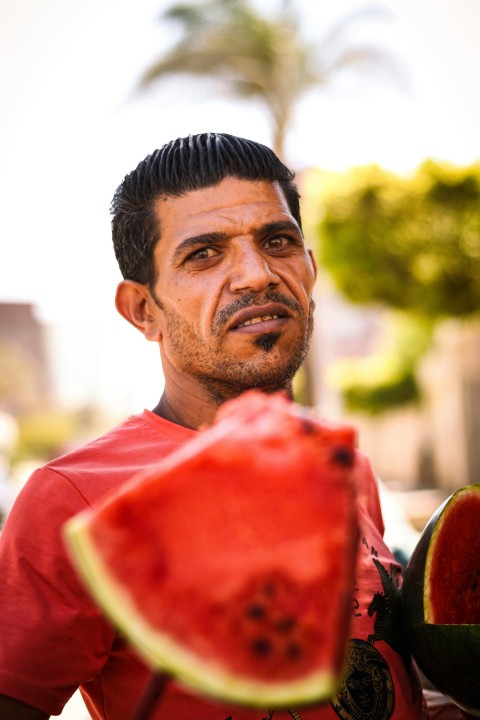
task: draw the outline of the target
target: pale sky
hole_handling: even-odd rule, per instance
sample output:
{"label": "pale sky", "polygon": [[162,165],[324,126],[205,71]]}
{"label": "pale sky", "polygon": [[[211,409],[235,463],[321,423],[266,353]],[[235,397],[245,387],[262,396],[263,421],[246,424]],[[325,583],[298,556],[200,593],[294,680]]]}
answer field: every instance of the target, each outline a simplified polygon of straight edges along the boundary
{"label": "pale sky", "polygon": [[[168,44],[169,34],[157,20],[166,3],[161,0],[0,0],[0,76],[1,98],[0,127],[0,301],[35,301],[44,319],[72,323],[89,320],[122,334],[124,322],[115,316],[112,299],[119,276],[111,249],[108,207],[115,188],[127,172],[156,147],[177,136],[209,130],[232,132],[269,144],[271,135],[264,115],[258,106],[207,97],[204,91],[184,81],[136,98],[132,90],[144,67]],[[401,84],[386,76],[339,83],[310,97],[299,108],[287,147],[290,164],[297,169],[311,165],[337,170],[374,162],[400,172],[411,170],[427,156],[467,165],[480,157],[480,0],[377,0],[376,6],[390,9],[390,17],[363,24],[362,36],[396,55],[403,69]],[[351,9],[369,4],[358,0],[297,0],[304,12],[310,38],[320,37],[321,29]],[[255,0],[260,7],[269,8],[275,0]]]}
{"label": "pale sky", "polygon": [[[260,107],[220,100],[202,100],[203,91],[185,82],[175,90],[170,87],[136,99],[132,92],[140,72],[165,44],[168,36],[156,20],[165,3],[160,0],[0,0],[0,81],[3,95],[0,117],[0,183],[1,211],[0,300],[21,299],[37,301],[49,315],[62,314],[68,306],[80,307],[80,312],[98,312],[98,302],[106,302],[118,277],[110,248],[108,206],[116,185],[147,153],[173,137],[211,129],[235,132],[269,143],[269,128]],[[398,83],[388,77],[346,82],[312,95],[300,106],[288,145],[290,163],[299,168],[309,164],[336,169],[373,162],[401,171],[411,169],[427,155],[465,165],[480,157],[480,0],[381,0],[375,4],[392,9],[390,18],[362,24],[367,36],[395,54],[404,69],[404,82]],[[355,0],[330,2],[298,0],[303,6],[311,37],[349,8],[367,5]],[[269,7],[272,0],[257,0],[260,6]]]}

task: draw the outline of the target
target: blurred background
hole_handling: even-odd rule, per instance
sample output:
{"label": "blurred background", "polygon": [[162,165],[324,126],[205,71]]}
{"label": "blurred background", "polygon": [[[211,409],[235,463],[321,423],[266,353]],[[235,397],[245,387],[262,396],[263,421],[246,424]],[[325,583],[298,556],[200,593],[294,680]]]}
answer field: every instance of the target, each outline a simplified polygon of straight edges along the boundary
{"label": "blurred background", "polygon": [[[112,300],[120,277],[111,248],[108,205],[119,182],[149,152],[175,137],[206,131],[226,131],[270,144],[296,172],[302,196],[306,237],[322,268],[316,290],[317,322],[311,351],[296,385],[297,398],[332,419],[347,419],[358,426],[360,447],[368,453],[382,480],[386,509],[417,533],[441,500],[455,488],[480,479],[480,177],[480,6],[477,0],[378,0],[374,5],[354,0],[204,0],[181,3],[141,0],[2,0],[0,7],[0,465],[0,505],[2,522],[15,496],[34,467],[109,428],[129,414],[156,405],[163,386],[158,351],[116,315]],[[73,701],[64,716],[80,717]]]}

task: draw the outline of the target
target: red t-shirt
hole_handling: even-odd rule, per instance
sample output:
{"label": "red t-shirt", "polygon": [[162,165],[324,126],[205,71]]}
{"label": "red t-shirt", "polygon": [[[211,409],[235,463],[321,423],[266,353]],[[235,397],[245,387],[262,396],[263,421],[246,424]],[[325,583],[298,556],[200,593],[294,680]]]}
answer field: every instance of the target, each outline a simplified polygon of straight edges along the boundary
{"label": "red t-shirt", "polygon": [[[129,720],[147,681],[148,671],[87,596],[69,561],[60,534],[66,519],[96,502],[130,478],[135,472],[155,463],[195,435],[194,431],[165,421],[147,410],[95,441],[52,462],[34,473],[20,494],[0,537],[0,602],[1,624],[0,661],[0,692],[51,714],[60,714],[65,703],[79,686],[92,717],[103,720]],[[382,540],[383,525],[375,478],[366,459],[358,454],[361,538],[355,589],[352,601],[352,639],[343,683],[331,703],[313,708],[274,712],[275,720],[301,716],[302,720],[361,720],[420,720],[425,717],[421,691],[395,619],[398,611],[400,568]],[[159,720],[259,720],[270,717],[269,711],[252,711],[194,697],[171,682],[158,706]]]}

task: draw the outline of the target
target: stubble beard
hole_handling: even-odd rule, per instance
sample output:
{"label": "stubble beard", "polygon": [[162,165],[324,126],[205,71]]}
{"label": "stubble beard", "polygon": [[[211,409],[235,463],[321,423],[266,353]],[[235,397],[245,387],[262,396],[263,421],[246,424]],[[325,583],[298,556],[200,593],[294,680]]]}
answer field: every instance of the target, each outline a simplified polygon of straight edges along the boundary
{"label": "stubble beard", "polygon": [[[276,293],[269,293],[263,301],[281,302],[293,309],[298,319],[300,334],[286,361],[284,355],[277,347],[282,332],[268,333],[252,338],[252,344],[260,351],[261,355],[252,360],[243,360],[223,352],[221,346],[205,342],[186,319],[154,298],[163,311],[167,324],[166,328],[176,367],[197,380],[204,388],[212,400],[218,405],[250,389],[256,388],[268,393],[286,390],[290,390],[293,378],[307,354],[313,329],[313,304],[311,300],[308,315],[297,302]],[[221,314],[214,320],[213,337],[218,337],[217,333],[231,315],[239,309],[254,304],[251,297],[246,296],[232,305],[228,311]]]}

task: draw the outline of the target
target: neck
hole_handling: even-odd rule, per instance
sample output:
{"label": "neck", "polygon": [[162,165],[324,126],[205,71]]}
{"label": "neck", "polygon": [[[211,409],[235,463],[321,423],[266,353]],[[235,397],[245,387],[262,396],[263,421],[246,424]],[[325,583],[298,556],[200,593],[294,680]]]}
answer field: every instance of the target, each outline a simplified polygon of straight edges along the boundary
{"label": "neck", "polygon": [[211,424],[218,409],[220,403],[210,396],[207,390],[199,383],[188,375],[165,373],[165,388],[158,404],[154,409],[155,413],[167,420],[181,426],[196,430],[203,428]]}
{"label": "neck", "polygon": [[198,407],[188,407],[181,403],[175,402],[169,395],[166,390],[162,395],[158,404],[153,410],[153,412],[166,420],[190,429],[198,430],[203,427],[211,424],[216,410],[199,412]]}
{"label": "neck", "polygon": [[[221,381],[210,378],[197,378],[187,373],[179,371],[164,359],[162,363],[165,382],[165,388],[158,404],[153,411],[160,416],[169,421],[187,428],[198,430],[211,425],[218,410],[223,403],[240,395],[249,388],[231,381]],[[256,388],[266,393],[282,392],[292,399],[292,387],[290,381],[282,387],[264,386]]]}
{"label": "neck", "polygon": [[[166,420],[190,429],[198,430],[210,426],[221,403],[214,400],[207,394],[200,392],[195,396],[195,392],[189,393],[183,392],[179,394],[172,392],[166,387],[157,405],[153,410],[153,412]],[[283,391],[289,399],[293,399],[291,387]],[[264,389],[262,390],[268,392],[268,390]]]}

